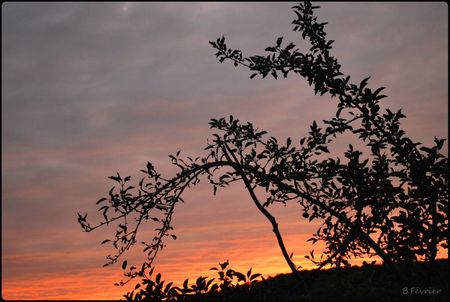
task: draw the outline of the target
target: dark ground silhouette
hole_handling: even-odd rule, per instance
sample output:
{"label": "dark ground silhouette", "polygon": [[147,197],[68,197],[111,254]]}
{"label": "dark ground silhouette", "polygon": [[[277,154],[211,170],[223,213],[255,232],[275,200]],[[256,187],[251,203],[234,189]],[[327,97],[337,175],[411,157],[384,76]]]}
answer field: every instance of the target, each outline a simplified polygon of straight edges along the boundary
{"label": "dark ground silhouette", "polygon": [[[310,291],[312,301],[448,301],[448,259],[442,259],[435,262],[432,267],[427,263],[398,264],[405,277],[405,284],[401,282],[385,265],[366,263],[362,266],[344,267],[328,269],[303,271],[302,275]],[[253,302],[286,301],[308,301],[302,294],[298,281],[293,274],[282,274],[265,279],[253,273],[242,274],[233,270],[228,267],[228,262],[220,264],[223,269],[218,268],[216,278],[201,277],[186,281],[181,288],[168,286],[173,289],[171,294],[167,295],[161,294],[160,289],[164,290],[168,283],[162,280],[160,273],[142,284],[151,284],[133,293],[133,298],[142,301],[230,301],[240,302],[247,301]],[[257,276],[250,283],[251,275]],[[241,281],[238,286],[235,281]],[[128,293],[128,299],[132,298]]]}

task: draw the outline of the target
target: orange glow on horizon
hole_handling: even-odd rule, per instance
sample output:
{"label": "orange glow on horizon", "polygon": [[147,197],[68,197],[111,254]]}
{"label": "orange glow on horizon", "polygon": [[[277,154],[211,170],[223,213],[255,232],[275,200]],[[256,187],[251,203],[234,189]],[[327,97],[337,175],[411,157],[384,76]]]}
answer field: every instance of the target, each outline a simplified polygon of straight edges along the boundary
{"label": "orange glow on horizon", "polygon": [[[96,299],[101,300],[122,299],[125,293],[132,290],[137,282],[133,282],[123,287],[112,285],[122,279],[122,272],[118,265],[105,268],[100,267],[70,275],[64,272],[45,275],[37,277],[21,278],[10,280],[2,279],[2,297],[7,300],[23,300],[46,299],[50,300],[83,299]],[[254,257],[254,252],[248,253],[246,249],[237,249],[230,255],[226,256],[230,261],[229,268],[245,273],[251,266],[254,273],[261,273],[265,278],[291,272],[284,260],[275,242],[273,242],[273,249],[268,249],[266,254],[262,254],[258,257]],[[206,261],[186,262],[190,257],[183,258],[173,262],[164,262],[164,257],[160,258],[162,263],[156,264],[155,274],[162,273],[162,279],[180,286],[187,277],[191,285],[198,276],[216,277],[216,272],[208,269],[228,259],[224,258],[214,263]],[[315,265],[303,257],[308,252],[299,250],[293,257],[295,264],[306,270],[314,269]],[[349,261],[351,265],[361,266],[364,260],[368,262],[375,260],[380,264],[379,258],[360,258]],[[438,255],[439,259],[447,258],[447,250],[440,249]],[[207,249],[198,251],[198,255],[211,252]],[[291,241],[293,236],[288,236],[285,241]],[[297,240],[299,244],[305,241]]]}

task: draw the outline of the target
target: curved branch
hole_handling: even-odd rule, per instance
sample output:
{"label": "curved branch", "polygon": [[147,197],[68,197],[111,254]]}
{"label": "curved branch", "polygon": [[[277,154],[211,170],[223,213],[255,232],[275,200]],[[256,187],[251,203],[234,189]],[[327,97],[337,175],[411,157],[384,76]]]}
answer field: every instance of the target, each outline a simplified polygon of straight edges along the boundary
{"label": "curved branch", "polygon": [[[263,207],[257,197],[251,184],[234,154],[227,145],[228,144],[224,143],[225,152],[224,153],[229,162],[233,162],[237,164],[235,168],[236,170],[241,176],[246,188],[248,191],[254,203],[260,212],[268,219],[272,226],[277,239],[278,244],[287,263],[294,275],[300,282],[300,288],[303,294],[307,297],[309,297],[309,293],[306,287],[306,284],[304,279],[300,274],[288,253],[278,226],[278,224],[274,216],[270,214],[268,210]],[[230,154],[231,156],[233,159],[230,158]]]}

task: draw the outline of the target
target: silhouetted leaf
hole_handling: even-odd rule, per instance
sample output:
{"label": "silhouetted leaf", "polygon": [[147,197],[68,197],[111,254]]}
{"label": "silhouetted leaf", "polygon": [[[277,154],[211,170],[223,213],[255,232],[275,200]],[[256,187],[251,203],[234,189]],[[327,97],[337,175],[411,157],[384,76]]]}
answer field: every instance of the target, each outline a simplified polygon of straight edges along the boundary
{"label": "silhouetted leaf", "polygon": [[228,260],[222,263],[219,263],[220,266],[223,271],[229,264],[229,261]]}
{"label": "silhouetted leaf", "polygon": [[263,275],[259,273],[258,273],[251,275],[250,280],[251,281],[252,281],[257,278]]}
{"label": "silhouetted leaf", "polygon": [[281,44],[283,39],[283,38],[284,37],[279,37],[276,42],[278,48]]}
{"label": "silhouetted leaf", "polygon": [[165,293],[168,293],[171,288],[173,284],[173,282],[169,282],[166,286],[164,290]]}
{"label": "silhouetted leaf", "polygon": [[97,205],[103,201],[107,200],[107,198],[103,198],[99,199],[96,203]]}

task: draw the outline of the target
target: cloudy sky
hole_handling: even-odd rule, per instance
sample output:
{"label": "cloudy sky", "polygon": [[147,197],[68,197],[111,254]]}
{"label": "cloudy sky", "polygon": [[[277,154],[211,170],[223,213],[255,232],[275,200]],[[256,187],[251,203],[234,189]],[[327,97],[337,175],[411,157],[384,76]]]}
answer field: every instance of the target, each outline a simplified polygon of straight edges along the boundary
{"label": "cloudy sky", "polygon": [[[260,54],[281,35],[301,46],[307,46],[292,29],[291,21],[295,16],[287,2],[243,3],[200,2],[190,3],[9,3],[2,4],[2,296],[7,299],[88,298],[120,298],[125,289],[112,286],[120,279],[121,269],[117,266],[101,268],[111,250],[98,244],[114,232],[106,229],[87,234],[82,232],[76,220],[76,212],[96,212],[95,201],[106,195],[112,184],[106,177],[117,172],[136,177],[149,159],[165,173],[172,172],[167,155],[182,149],[185,155],[200,155],[211,132],[208,127],[209,118],[233,115],[281,138],[303,137],[312,121],[330,118],[336,102],[326,97],[316,97],[303,79],[292,77],[282,80],[249,78],[249,71],[218,63],[208,42],[225,35],[230,46],[243,50],[244,54]],[[329,38],[335,40],[334,54],[355,83],[371,75],[370,87],[386,86],[384,106],[394,109],[402,108],[407,117],[402,126],[414,140],[430,144],[434,136],[448,138],[448,7],[444,2],[378,3],[331,3],[322,3],[318,12],[320,20],[330,22],[326,28]],[[235,268],[244,270],[252,266],[254,270],[269,275],[289,271],[279,251],[269,225],[258,213],[241,186],[237,184],[213,197],[211,188],[202,185],[186,194],[186,202],[177,209],[174,220],[178,240],[170,242],[156,263],[164,278],[180,282],[184,277],[201,275],[218,262],[229,259]],[[294,261],[305,266],[309,265],[303,257],[311,247],[303,242],[315,228],[302,220],[296,206],[275,209],[289,250],[295,252]],[[139,246],[129,257],[138,261],[142,255]],[[153,236],[150,225],[143,235]]]}

